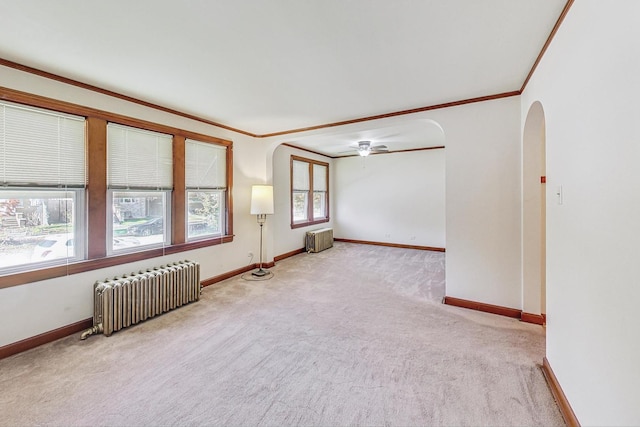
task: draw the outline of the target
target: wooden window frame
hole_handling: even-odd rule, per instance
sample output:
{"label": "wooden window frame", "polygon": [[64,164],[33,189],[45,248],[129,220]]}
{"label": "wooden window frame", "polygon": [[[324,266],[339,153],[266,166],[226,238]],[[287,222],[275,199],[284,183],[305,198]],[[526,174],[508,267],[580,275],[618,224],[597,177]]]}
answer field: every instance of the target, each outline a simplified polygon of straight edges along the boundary
{"label": "wooden window frame", "polygon": [[[194,242],[202,240],[207,240],[218,239],[221,237],[217,234],[210,236],[198,237],[198,236],[190,238],[188,229],[189,221],[187,210],[188,200],[188,193],[200,191],[205,192],[222,191],[222,188],[205,188],[201,189],[187,188],[186,175],[183,175],[182,179],[181,188],[185,189],[185,196],[183,215],[185,215],[184,224],[184,241],[189,242]],[[227,214],[226,204],[224,210],[221,214],[221,220],[226,230],[226,221],[230,218]],[[186,155],[187,143],[186,138],[182,141],[183,159],[183,164],[186,165]],[[224,191],[223,204],[227,203],[229,201],[228,194],[230,190],[226,185]],[[228,182],[230,178],[228,167],[228,163],[226,160],[226,181]],[[189,138],[193,143],[206,143],[206,141],[201,141]],[[230,145],[226,147],[230,150]],[[222,233],[223,237],[226,233]]]}
{"label": "wooden window frame", "polygon": [[[219,138],[80,105],[6,88],[0,87],[0,100],[86,117],[86,129],[87,183],[85,203],[87,215],[85,219],[86,234],[92,236],[87,242],[86,259],[57,266],[13,273],[1,276],[0,289],[35,282],[158,257],[225,243],[233,242],[233,142]],[[173,188],[171,192],[171,244],[164,247],[150,249],[124,254],[107,256],[107,221],[112,219],[107,217],[107,122],[110,122],[173,135]],[[192,139],[207,143],[222,145],[226,147],[226,173],[227,187],[224,213],[226,230],[224,235],[190,242],[186,242],[186,231],[185,139]]]}
{"label": "wooden window frame", "polygon": [[[293,155],[291,155],[290,162],[290,221],[291,229],[299,228],[329,222],[330,220],[329,173],[329,163]],[[294,181],[293,176],[293,165],[294,161],[308,163],[309,183],[309,188],[307,198],[307,221],[301,222],[294,222],[293,211],[293,185]],[[314,190],[313,181],[313,164],[327,167],[326,168],[326,193],[325,218],[314,220],[313,215],[313,194]]]}

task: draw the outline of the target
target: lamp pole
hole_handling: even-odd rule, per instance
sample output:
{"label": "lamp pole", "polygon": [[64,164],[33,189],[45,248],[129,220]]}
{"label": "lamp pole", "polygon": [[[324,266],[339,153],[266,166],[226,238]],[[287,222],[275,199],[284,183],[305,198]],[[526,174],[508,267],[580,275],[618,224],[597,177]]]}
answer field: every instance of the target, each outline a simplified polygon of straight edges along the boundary
{"label": "lamp pole", "polygon": [[270,273],[262,268],[263,260],[263,226],[266,221],[266,214],[257,214],[257,221],[260,226],[260,260],[259,269],[251,274],[257,277],[262,277]]}
{"label": "lamp pole", "polygon": [[257,215],[257,221],[260,226],[260,260],[259,269],[251,274],[256,277],[264,277],[271,273],[263,268],[263,228],[267,214],[274,214],[273,190],[273,186],[267,185],[252,185],[251,204],[251,208],[250,213]]}

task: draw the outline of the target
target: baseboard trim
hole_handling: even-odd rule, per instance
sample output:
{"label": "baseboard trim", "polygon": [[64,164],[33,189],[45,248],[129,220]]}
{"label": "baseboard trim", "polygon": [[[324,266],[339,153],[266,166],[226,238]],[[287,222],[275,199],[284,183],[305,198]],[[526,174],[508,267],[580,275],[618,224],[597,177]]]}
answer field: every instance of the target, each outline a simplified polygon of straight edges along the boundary
{"label": "baseboard trim", "polygon": [[290,257],[300,254],[305,252],[305,247],[298,249],[279,255],[274,257],[274,262],[277,262]]}
{"label": "baseboard trim", "polygon": [[46,332],[40,334],[26,339],[0,347],[0,359],[2,359],[34,348],[39,346],[85,330],[93,326],[93,318],[89,318]]}
{"label": "baseboard trim", "polygon": [[[28,350],[85,330],[93,326],[93,318],[89,318],[31,337],[0,347],[0,360],[2,359]],[[259,264],[255,263],[202,281],[201,282],[202,286],[206,287],[252,270],[258,268]],[[270,268],[275,266],[275,262],[263,263],[263,267]]]}
{"label": "baseboard trim", "polygon": [[442,303],[449,305],[500,315],[520,319],[520,321],[539,325],[546,325],[546,316],[523,312],[522,310],[479,302],[457,298],[445,296]]}
{"label": "baseboard trim", "polygon": [[335,241],[351,243],[372,245],[392,247],[399,248],[412,249],[432,251],[442,252],[446,252],[445,248],[437,247],[424,246],[414,245],[410,245],[391,243],[381,242],[367,241],[350,239],[338,238],[334,238]]}
{"label": "baseboard trim", "polygon": [[495,314],[520,319],[521,317],[521,310],[495,305],[472,301],[453,297],[445,296],[443,303],[449,305]]}
{"label": "baseboard trim", "polygon": [[252,270],[258,267],[258,264],[252,264],[218,275],[202,281],[201,282],[202,287],[206,287],[220,282]]}
{"label": "baseboard trim", "polygon": [[[222,274],[202,281],[201,282],[202,287],[206,287],[223,281],[233,277],[247,272],[255,269],[259,268],[259,263],[254,263]],[[262,265],[265,268],[271,268],[275,266],[275,261],[269,262],[263,262]]]}
{"label": "baseboard trim", "polygon": [[559,383],[549,363],[548,359],[545,357],[543,358],[542,371],[553,396],[568,427],[580,427],[580,424]]}
{"label": "baseboard trim", "polygon": [[545,319],[543,315],[527,313],[522,311],[521,316],[521,321],[534,324],[543,325],[545,324]]}

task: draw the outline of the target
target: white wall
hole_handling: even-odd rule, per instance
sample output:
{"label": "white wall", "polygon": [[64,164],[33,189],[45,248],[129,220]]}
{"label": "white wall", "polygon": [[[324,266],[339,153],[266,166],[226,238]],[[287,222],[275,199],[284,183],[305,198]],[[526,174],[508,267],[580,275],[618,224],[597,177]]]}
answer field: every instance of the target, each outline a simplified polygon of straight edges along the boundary
{"label": "white wall", "polygon": [[[201,278],[209,278],[245,266],[250,262],[246,255],[250,251],[258,255],[259,245],[259,229],[255,223],[255,217],[249,214],[251,184],[264,183],[266,176],[266,146],[249,137],[117,99],[0,66],[0,79],[2,86],[79,104],[209,135],[232,140],[234,155],[234,184],[232,193],[234,205],[234,241],[230,243],[124,265],[2,289],[0,295],[0,346],[8,344],[92,317],[92,288],[95,280],[180,259],[191,259],[201,263]],[[265,260],[272,260],[274,255],[269,252],[265,255]]]}
{"label": "white wall", "polygon": [[519,136],[520,108],[518,96],[503,99],[435,111],[432,118],[444,128],[446,143],[446,236],[447,241],[446,292],[448,296],[521,309],[520,186],[521,178]]}
{"label": "white wall", "polygon": [[[273,216],[273,252],[276,257],[304,247],[304,238],[306,231],[328,227],[334,227],[335,205],[335,175],[333,159],[287,146],[281,145],[275,149],[273,156],[274,215]],[[329,194],[330,222],[292,229],[290,212],[291,208],[290,201],[290,191],[291,187],[290,180],[290,160],[292,154],[297,156],[329,163]]]}
{"label": "white wall", "polygon": [[363,157],[346,157],[335,160],[335,203],[336,219],[335,233],[336,237],[349,239],[445,248],[445,149],[395,153]]}
{"label": "white wall", "polygon": [[[547,195],[547,357],[581,425],[640,425],[640,321],[636,312],[640,301],[640,263],[637,256],[640,236],[640,129],[637,124],[640,113],[638,98],[640,91],[640,27],[637,23],[640,12],[640,1],[620,1],[582,0],[574,3],[522,97],[522,115],[536,99],[543,104],[546,121]],[[563,204],[559,205],[554,194],[558,185],[563,187]]]}

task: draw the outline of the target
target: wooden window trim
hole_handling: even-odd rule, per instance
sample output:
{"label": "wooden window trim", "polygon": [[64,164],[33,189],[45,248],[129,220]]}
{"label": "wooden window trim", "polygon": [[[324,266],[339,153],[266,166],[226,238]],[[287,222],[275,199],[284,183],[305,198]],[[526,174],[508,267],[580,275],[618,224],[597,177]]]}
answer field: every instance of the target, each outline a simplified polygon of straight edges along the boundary
{"label": "wooden window trim", "polygon": [[185,207],[186,199],[185,176],[185,137],[180,135],[174,135],[173,140],[173,184],[174,188],[172,194],[172,210],[171,214],[172,232],[171,242],[175,244],[186,242],[186,218]]}
{"label": "wooden window trim", "polygon": [[[226,186],[224,202],[226,207],[224,212],[222,214],[224,217],[224,223],[227,231],[224,235],[231,234],[233,227],[233,215],[229,214],[233,212],[232,186],[233,188],[233,174],[229,165],[233,165],[233,145],[226,145],[226,155],[225,159],[226,165]],[[186,138],[184,138],[182,142],[183,164],[183,172],[181,187],[183,194],[184,203],[183,207],[186,207],[188,191],[195,191],[186,189],[186,173],[184,169],[186,166]],[[184,208],[182,212],[184,221],[181,225],[183,232],[183,238],[180,242],[187,242],[191,243],[201,240],[212,240],[219,239],[220,236],[211,237],[203,239],[196,239],[191,241],[191,242],[188,241],[188,234],[186,230],[188,219]],[[206,141],[202,141],[192,138],[188,139],[198,142],[208,142]]]}
{"label": "wooden window trim", "polygon": [[[7,101],[86,117],[87,188],[86,225],[90,238],[87,243],[87,259],[51,267],[18,272],[1,276],[0,289],[104,268],[221,244],[232,242],[234,238],[233,229],[233,202],[232,198],[233,180],[233,142],[219,138],[182,129],[163,125],[83,106],[11,89],[0,87],[0,99]],[[155,248],[132,253],[107,256],[106,250],[107,202],[107,161],[106,126],[110,122],[173,135],[173,168],[174,187],[172,191],[171,212],[172,227],[171,244],[161,248]],[[226,233],[222,236],[190,242],[186,242],[185,231],[185,198],[186,190],[184,186],[184,142],[186,138],[225,146],[227,166],[226,218]]]}
{"label": "wooden window trim", "polygon": [[87,241],[87,259],[104,258],[107,253],[106,243],[107,225],[107,140],[106,130],[107,126],[106,120],[88,116],[86,120],[86,139],[87,163],[87,219],[86,224],[87,230],[95,230]]}
{"label": "wooden window trim", "polygon": [[[330,221],[329,172],[329,163],[294,155],[291,155],[290,162],[290,223],[291,229],[294,229],[325,223]],[[293,215],[293,162],[296,161],[308,163],[309,183],[307,211],[307,216],[308,220],[303,222],[294,222]],[[326,168],[326,204],[325,209],[326,217],[321,219],[313,220],[313,164],[327,167]]]}

